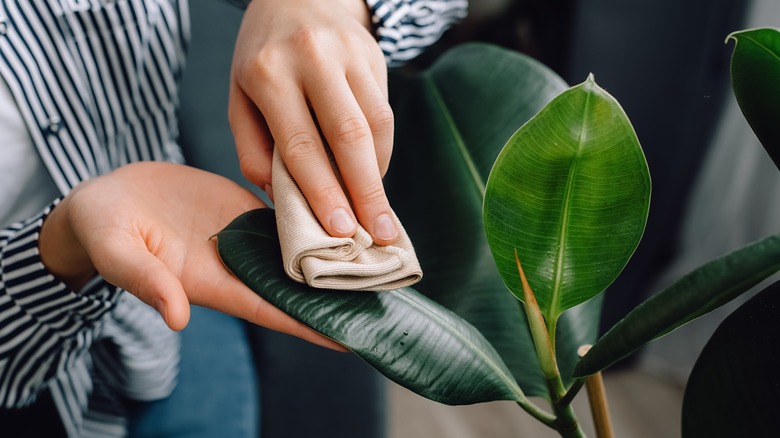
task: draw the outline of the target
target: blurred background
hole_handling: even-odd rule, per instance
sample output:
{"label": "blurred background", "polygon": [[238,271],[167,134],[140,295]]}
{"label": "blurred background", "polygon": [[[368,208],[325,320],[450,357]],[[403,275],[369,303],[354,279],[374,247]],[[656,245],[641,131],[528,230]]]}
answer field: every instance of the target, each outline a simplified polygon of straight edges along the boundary
{"label": "blurred background", "polygon": [[[583,81],[589,73],[622,104],[635,128],[647,158],[653,182],[652,204],[645,237],[623,274],[607,291],[601,329],[609,328],[638,303],[665,284],[709,259],[779,230],[780,204],[772,202],[780,190],[778,173],[742,117],[729,87],[728,64],[734,42],[724,43],[727,34],[746,27],[780,26],[780,3],[775,0],[659,0],[652,2],[633,0],[471,0],[469,19],[447,32],[438,43],[406,68],[423,68],[449,47],[468,41],[486,41],[529,54],[548,65],[572,85]],[[449,408],[423,399],[387,381],[354,356],[333,353],[263,329],[250,327],[262,390],[262,428],[264,437],[381,437],[482,438],[516,436],[544,437],[556,435],[533,421],[511,402]],[[192,45],[183,87],[181,138],[189,163],[230,177],[249,187],[239,172],[226,116],[229,64],[242,11],[216,0],[192,0]],[[716,326],[738,303],[686,325],[605,373],[605,379],[617,437],[679,437],[683,387],[697,355]],[[575,402],[587,432],[591,426],[582,397]]]}

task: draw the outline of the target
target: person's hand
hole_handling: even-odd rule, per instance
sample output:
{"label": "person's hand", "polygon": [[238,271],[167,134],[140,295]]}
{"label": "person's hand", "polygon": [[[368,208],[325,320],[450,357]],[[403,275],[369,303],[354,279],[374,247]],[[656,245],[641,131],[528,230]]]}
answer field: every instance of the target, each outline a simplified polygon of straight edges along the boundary
{"label": "person's hand", "polygon": [[[243,173],[252,182],[272,195],[271,178],[272,151],[275,146],[326,232],[335,237],[352,236],[356,230],[356,218],[377,244],[386,245],[397,240],[398,232],[390,216],[391,210],[382,183],[392,151],[394,121],[387,94],[387,69],[383,55],[376,41],[369,31],[369,16],[364,0],[253,0],[246,10],[236,44],[231,74],[229,116]],[[344,190],[331,167],[318,126],[333,153],[343,179]]]}
{"label": "person's hand", "polygon": [[111,173],[78,185],[53,210],[44,222],[39,240],[41,259],[47,269],[76,291],[97,272],[107,281],[132,293],[148,304],[156,308],[170,328],[177,330],[184,328],[189,321],[189,304],[208,307],[278,331],[288,333],[329,348],[344,350],[340,346],[296,321],[262,299],[229,273],[219,259],[214,239],[210,238],[243,212],[265,206],[256,196],[226,178],[186,166],[167,163],[145,162],[125,166]]}

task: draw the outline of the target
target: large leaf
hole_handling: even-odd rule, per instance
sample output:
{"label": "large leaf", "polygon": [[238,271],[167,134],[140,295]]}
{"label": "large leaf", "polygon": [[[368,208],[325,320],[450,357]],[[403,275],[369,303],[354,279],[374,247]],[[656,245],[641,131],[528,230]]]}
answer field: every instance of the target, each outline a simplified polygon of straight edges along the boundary
{"label": "large leaf", "polygon": [[691,272],[656,294],[634,309],[606,333],[581,360],[575,369],[575,376],[582,377],[598,372],[634,352],[645,344],[668,333],[676,328],[717,308],[748,290],[780,269],[780,233],[754,243],[707,263]]}
{"label": "large leaf", "polygon": [[516,250],[548,326],[552,326],[563,311],[586,301],[603,291],[623,269],[639,243],[645,227],[650,201],[650,180],[646,162],[634,130],[620,105],[590,78],[561,94],[514,134],[496,161],[489,178],[484,203],[484,218],[488,241],[504,281],[517,297],[522,299],[523,292],[514,255]]}
{"label": "large leaf", "polygon": [[[533,346],[520,303],[506,288],[497,270],[485,237],[481,211],[485,184],[495,158],[513,133],[567,86],[555,73],[529,57],[493,46],[468,44],[448,52],[428,70],[418,74],[392,77],[391,85],[392,102],[396,117],[396,135],[393,159],[385,184],[391,202],[411,237],[423,268],[424,278],[415,288],[463,317],[479,329],[496,348],[527,395],[547,396],[547,387],[539,371]],[[558,329],[559,361],[565,376],[573,369],[577,345],[594,342],[597,335],[600,302],[595,302],[564,315]]]}
{"label": "large leaf", "polygon": [[780,349],[780,283],[776,283],[746,302],[722,322],[704,348],[695,365],[687,382],[682,413],[682,429],[684,437],[763,437],[778,436],[780,429],[777,422],[778,394],[780,388]]}
{"label": "large leaf", "polygon": [[773,160],[776,166],[780,167],[780,130],[778,126],[780,115],[780,29],[761,28],[734,32],[727,38],[736,40],[731,62],[731,74],[734,93],[744,115],[757,136]]}
{"label": "large leaf", "polygon": [[273,209],[262,209],[248,212],[236,219],[217,235],[219,253],[227,268],[243,282],[265,299],[291,316],[349,348],[390,379],[426,397],[446,404],[466,404],[496,400],[525,400],[524,395],[497,353],[476,329],[453,313],[409,288],[386,292],[354,292],[314,289],[288,278],[282,268],[280,248]]}

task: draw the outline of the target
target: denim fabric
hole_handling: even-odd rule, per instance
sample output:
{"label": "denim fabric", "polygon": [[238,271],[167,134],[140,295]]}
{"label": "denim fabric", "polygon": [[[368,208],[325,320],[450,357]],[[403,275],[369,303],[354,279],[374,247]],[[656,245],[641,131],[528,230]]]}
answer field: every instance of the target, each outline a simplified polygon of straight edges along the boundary
{"label": "denim fabric", "polygon": [[159,401],[136,404],[130,417],[129,438],[150,438],[154,437],[177,438],[257,438],[259,434],[259,407],[258,384],[245,329],[241,321],[209,309],[193,306],[189,324],[182,332],[181,362],[178,385],[170,397]]}

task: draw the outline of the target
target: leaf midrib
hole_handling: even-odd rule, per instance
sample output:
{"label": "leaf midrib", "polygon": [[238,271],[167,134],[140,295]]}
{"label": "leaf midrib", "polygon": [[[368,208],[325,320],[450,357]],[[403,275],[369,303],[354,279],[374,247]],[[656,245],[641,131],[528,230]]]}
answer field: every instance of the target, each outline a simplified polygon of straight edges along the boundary
{"label": "leaf midrib", "polygon": [[776,53],[769,47],[751,36],[747,34],[743,34],[744,38],[769,54],[777,61],[780,62],[780,55]]}
{"label": "leaf midrib", "polygon": [[461,157],[469,172],[473,183],[479,194],[482,200],[485,194],[485,185],[475,163],[470,154],[463,138],[455,123],[451,113],[445,103],[443,97],[436,84],[432,79],[430,73],[423,76],[425,83],[433,98],[437,107],[442,115],[457,146],[460,153]]}
{"label": "leaf midrib", "polygon": [[270,235],[266,233],[250,229],[225,229],[214,235],[217,236],[221,235],[238,234],[247,234],[261,237],[265,239],[274,240],[278,240],[278,236]]}
{"label": "leaf midrib", "polygon": [[560,303],[565,260],[565,250],[568,234],[569,221],[570,217],[569,213],[573,195],[574,179],[583,147],[584,139],[588,118],[587,116],[591,99],[591,94],[590,90],[586,90],[586,98],[582,115],[582,121],[580,131],[580,136],[577,145],[577,149],[572,165],[569,170],[560,219],[561,226],[558,241],[559,241],[558,252],[556,256],[556,262],[557,266],[550,299],[550,305],[546,319],[548,327],[555,327],[555,321],[560,312]]}
{"label": "leaf midrib", "polygon": [[400,289],[392,292],[394,292],[396,296],[405,301],[423,313],[429,318],[442,325],[458,338],[482,359],[512,390],[518,398],[516,401],[521,401],[526,400],[525,394],[514,379],[503,369],[497,364],[476,345],[470,339],[466,337],[450,323],[442,318],[438,315],[430,311],[424,306],[409,296],[402,293]]}

